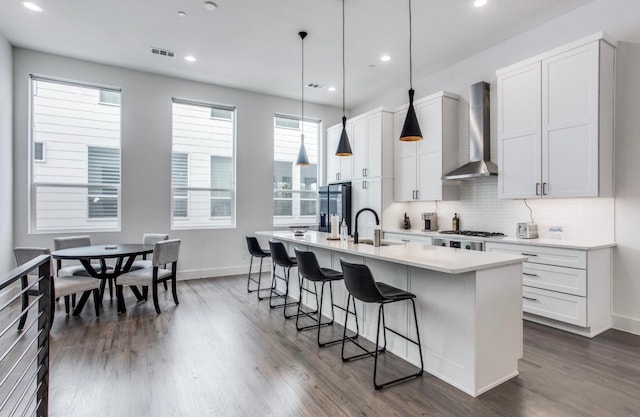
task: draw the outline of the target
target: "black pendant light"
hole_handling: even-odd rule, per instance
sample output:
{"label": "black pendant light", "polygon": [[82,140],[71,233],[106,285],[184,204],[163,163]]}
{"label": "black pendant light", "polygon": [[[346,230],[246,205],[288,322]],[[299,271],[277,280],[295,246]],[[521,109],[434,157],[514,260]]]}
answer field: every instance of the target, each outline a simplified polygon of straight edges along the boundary
{"label": "black pendant light", "polygon": [[342,120],[343,127],[339,142],[338,147],[336,151],[336,156],[351,156],[352,152],[346,130],[346,121],[347,119],[345,113],[345,1],[343,0],[342,11],[342,33],[342,71],[343,103],[342,107],[343,111],[343,115]]}
{"label": "black pendant light", "polygon": [[412,31],[411,0],[409,0],[409,46],[410,68],[410,88],[408,92],[409,94],[409,105],[406,117],[399,140],[401,141],[418,141],[423,139],[422,135],[413,104],[414,96],[414,90],[412,86]]}
{"label": "black pendant light", "polygon": [[298,33],[301,39],[302,48],[301,60],[302,64],[301,66],[302,90],[301,98],[302,96],[301,105],[301,140],[300,147],[296,161],[296,165],[301,166],[309,166],[309,161],[308,156],[304,144],[304,40],[308,33],[304,31],[301,31]]}

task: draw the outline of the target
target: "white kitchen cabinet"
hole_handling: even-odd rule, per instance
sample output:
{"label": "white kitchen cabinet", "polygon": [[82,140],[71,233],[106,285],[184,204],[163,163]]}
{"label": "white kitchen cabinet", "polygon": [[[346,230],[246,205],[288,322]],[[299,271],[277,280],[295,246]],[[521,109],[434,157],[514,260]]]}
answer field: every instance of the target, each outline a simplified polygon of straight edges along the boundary
{"label": "white kitchen cabinet", "polygon": [[424,235],[418,235],[414,233],[390,232],[384,232],[384,239],[391,240],[395,240],[405,242],[417,242],[422,243],[426,245],[432,245],[432,237]]}
{"label": "white kitchen cabinet", "polygon": [[342,129],[342,124],[333,126],[327,130],[327,183],[348,181],[352,179],[358,179],[376,177],[393,177],[393,154],[392,150],[393,114],[386,110],[379,108],[347,120],[347,131],[353,155],[349,157],[340,157],[335,155]]}
{"label": "white kitchen cabinet", "polygon": [[377,228],[382,228],[382,211],[392,203],[392,190],[393,182],[392,178],[375,177],[373,178],[354,180],[352,182],[352,227],[354,228],[351,233],[355,232],[355,217],[359,210],[363,208],[372,208],[377,214],[380,221],[380,225],[376,225],[374,215],[368,212],[363,212],[360,216],[358,222],[358,232],[360,238],[373,238],[373,230]]}
{"label": "white kitchen cabinet", "polygon": [[348,123],[352,128],[352,134],[351,139],[353,154],[353,179],[376,177],[393,177],[393,149],[392,145],[393,123],[393,113],[380,108],[353,118]]}
{"label": "white kitchen cabinet", "polygon": [[[339,142],[342,131],[342,123],[329,128],[327,131],[327,183],[331,183],[347,181],[351,180],[352,176],[352,172],[353,156],[337,156],[335,155]],[[347,123],[347,133],[350,137],[350,127]]]}
{"label": "white kitchen cabinet", "polygon": [[423,140],[414,142],[403,142],[398,140],[405,119],[408,105],[397,109],[394,116],[394,201],[419,201],[452,200],[458,197],[456,185],[442,181],[441,176],[458,167],[458,106],[459,96],[446,92],[440,92],[413,102],[423,136]]}
{"label": "white kitchen cabinet", "polygon": [[611,309],[611,248],[605,248],[590,250],[583,250],[492,242],[486,242],[485,251],[504,252],[528,256],[528,260],[523,263],[522,281],[523,287],[523,310],[525,319],[586,336],[592,337],[610,328],[612,324]]}
{"label": "white kitchen cabinet", "polygon": [[613,107],[615,46],[598,34],[498,71],[498,198],[586,197],[611,196],[613,184]]}

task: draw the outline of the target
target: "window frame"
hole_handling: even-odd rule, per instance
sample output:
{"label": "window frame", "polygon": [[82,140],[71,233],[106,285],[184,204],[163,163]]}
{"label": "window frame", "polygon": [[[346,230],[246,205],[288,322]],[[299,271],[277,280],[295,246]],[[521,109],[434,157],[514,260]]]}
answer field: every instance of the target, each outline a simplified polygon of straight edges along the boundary
{"label": "window frame", "polygon": [[[275,113],[273,121],[274,136],[273,138],[274,144],[273,167],[275,176],[275,162],[290,162],[292,166],[292,189],[282,189],[273,187],[272,202],[272,221],[274,227],[283,227],[295,225],[303,225],[316,226],[318,217],[317,194],[320,186],[322,155],[321,151],[323,139],[322,130],[322,120],[305,117],[303,121],[299,116],[288,115],[280,113]],[[276,161],[275,156],[275,130],[276,128],[294,131],[301,133],[305,123],[317,123],[317,128],[316,151],[317,159],[314,165],[316,165],[316,182],[318,190],[314,191],[295,189],[295,176],[293,172],[296,168],[295,161],[295,155],[291,161]],[[276,192],[291,192],[292,212],[296,206],[295,200],[297,200],[298,213],[294,213],[290,216],[278,216],[274,214],[275,210]],[[316,214],[312,215],[301,215],[300,210],[301,206],[299,201],[311,199],[303,198],[304,193],[315,192],[316,198]],[[276,119],[288,119],[298,121],[298,129],[286,126],[279,126]],[[308,149],[309,144],[305,141],[305,145]],[[295,153],[297,156],[297,148]]]}
{"label": "window frame", "polygon": [[[88,199],[89,188],[93,185],[88,183],[88,171],[86,183],[72,183],[45,181],[35,181],[36,163],[41,164],[46,161],[45,152],[47,143],[43,142],[43,160],[36,161],[34,157],[35,129],[34,120],[34,97],[37,93],[37,81],[97,90],[102,91],[110,91],[122,94],[122,88],[98,84],[90,82],[67,79],[31,73],[28,76],[28,141],[27,145],[29,158],[28,171],[28,191],[27,195],[28,211],[28,234],[44,234],[74,232],[120,232],[122,221],[122,193],[121,189],[122,183],[122,131],[123,125],[122,102],[116,106],[120,108],[118,120],[119,131],[118,144],[120,163],[120,183],[116,185],[107,185],[108,189],[112,187],[117,189],[117,215],[114,225],[107,225],[114,222],[114,218],[90,218],[87,206],[86,219],[87,225],[71,227],[67,225],[56,228],[39,228],[37,215],[38,205],[37,196],[39,188],[86,189]],[[96,104],[101,104],[98,97]]]}
{"label": "window frame", "polygon": [[[233,105],[207,102],[175,97],[171,97],[172,106],[171,118],[172,122],[171,143],[171,153],[174,154],[174,130],[175,116],[173,106],[177,104],[202,107],[210,109],[215,108],[230,111],[232,115],[230,119],[214,117],[211,109],[209,112],[209,119],[214,120],[230,121],[233,130],[232,137],[231,152],[232,168],[231,173],[232,177],[231,184],[232,189],[224,189],[209,187],[198,187],[190,185],[191,175],[190,163],[188,169],[188,187],[174,187],[173,180],[171,184],[171,230],[225,229],[235,229],[237,218],[237,120],[238,116],[237,107]],[[175,221],[177,219],[173,216],[174,194],[174,190],[186,190],[188,194],[188,199],[192,199],[191,192],[209,192],[208,198],[209,204],[209,223],[205,224],[201,223],[177,225]],[[216,191],[226,191],[230,193],[231,206],[229,220],[228,222],[220,222],[218,217],[211,216],[211,193]],[[214,156],[222,156],[218,155],[209,154],[209,160]],[[189,161],[191,161],[191,155],[189,152]],[[188,207],[188,212],[192,217]],[[208,168],[211,169],[210,163]]]}

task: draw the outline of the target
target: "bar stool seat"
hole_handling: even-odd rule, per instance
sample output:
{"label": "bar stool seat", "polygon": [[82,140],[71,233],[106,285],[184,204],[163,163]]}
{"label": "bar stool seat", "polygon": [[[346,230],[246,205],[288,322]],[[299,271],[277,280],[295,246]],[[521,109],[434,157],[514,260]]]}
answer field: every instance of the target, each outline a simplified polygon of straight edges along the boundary
{"label": "bar stool seat", "polygon": [[[376,390],[386,387],[386,386],[422,376],[424,366],[415,303],[415,294],[392,286],[385,283],[375,281],[367,265],[350,263],[341,258],[341,264],[346,288],[349,294],[347,302],[347,312],[349,313],[350,306],[352,299],[354,308],[356,299],[366,303],[379,303],[375,351],[369,351],[351,337],[346,337],[348,314],[345,320],[344,333],[342,345],[342,361],[348,361],[373,356],[374,362],[373,384]],[[382,383],[377,382],[378,355],[386,351],[387,340],[386,335],[387,330],[417,346],[420,357],[420,369],[414,373]],[[415,324],[416,340],[410,338],[385,325],[384,306],[388,303],[410,300],[412,305]],[[350,341],[364,352],[346,358],[344,349],[346,341]],[[381,322],[384,343],[380,349],[380,328]],[[355,315],[357,324],[357,313]]]}
{"label": "bar stool seat", "polygon": [[[252,236],[246,236],[246,239],[248,250],[251,256],[250,260],[250,264],[247,282],[247,293],[257,292],[257,296],[258,300],[262,300],[268,297],[266,296],[261,296],[259,292],[273,289],[270,287],[261,288],[261,279],[263,262],[264,258],[270,258],[271,254],[270,250],[261,248],[257,238]],[[252,275],[252,264],[254,258],[260,259],[259,272],[257,281]],[[251,289],[250,287],[251,281],[257,284],[256,289]]]}
{"label": "bar stool seat", "polygon": [[[289,256],[285,247],[282,242],[270,240],[269,245],[273,264],[272,269],[272,282],[269,294],[269,304],[270,308],[283,308],[283,314],[286,320],[296,316],[295,314],[287,314],[287,307],[299,305],[299,301],[288,301],[289,293],[290,271],[292,267],[297,267],[297,258]],[[277,291],[276,279],[284,280],[285,286],[285,291],[283,295]],[[284,275],[278,276],[276,266],[282,267]],[[273,303],[274,299],[279,299],[283,301],[277,305]]]}
{"label": "bar stool seat", "polygon": [[[342,272],[319,266],[317,258],[313,252],[309,251],[303,251],[296,248],[295,251],[298,264],[298,270],[300,277],[300,301],[296,316],[296,327],[298,331],[305,330],[317,329],[317,343],[320,348],[329,345],[342,342],[342,338],[325,342],[321,342],[320,338],[321,328],[333,324],[335,315],[334,310],[336,307],[345,311],[347,310],[335,304],[333,298],[333,288],[332,283],[343,279]],[[324,301],[325,284],[329,285],[329,291],[331,310],[331,316],[329,321],[322,322],[322,313]],[[302,300],[302,296],[305,291],[309,294],[315,296],[316,304],[315,310],[306,312],[301,309]],[[301,316],[312,320],[314,324],[303,326],[299,325]],[[304,286],[305,280],[313,283],[313,290]],[[319,282],[321,285],[319,299],[317,285]]]}

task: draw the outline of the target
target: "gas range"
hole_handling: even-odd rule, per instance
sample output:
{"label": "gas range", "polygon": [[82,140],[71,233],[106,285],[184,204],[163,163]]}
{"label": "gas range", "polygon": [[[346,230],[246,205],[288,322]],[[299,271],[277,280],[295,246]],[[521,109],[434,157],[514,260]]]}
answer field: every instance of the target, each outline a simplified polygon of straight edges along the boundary
{"label": "gas range", "polygon": [[502,237],[506,236],[503,233],[497,232],[471,231],[463,230],[462,231],[458,230],[445,230],[438,233],[442,234],[453,235],[458,235],[476,237]]}
{"label": "gas range", "polygon": [[484,246],[482,241],[476,240],[464,240],[465,237],[470,237],[497,238],[506,236],[502,233],[475,231],[444,230],[438,233],[445,235],[449,235],[445,238],[433,238],[433,245],[457,248],[471,250],[475,250],[482,251]]}

